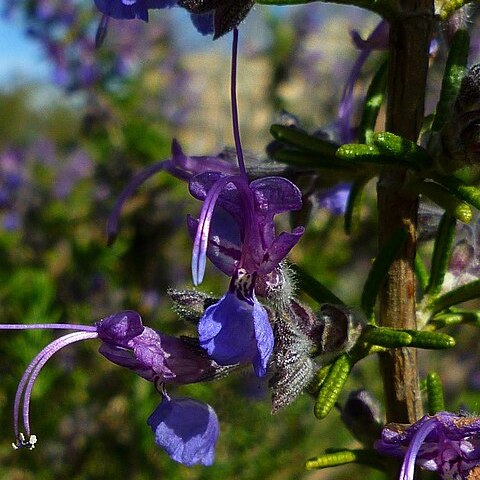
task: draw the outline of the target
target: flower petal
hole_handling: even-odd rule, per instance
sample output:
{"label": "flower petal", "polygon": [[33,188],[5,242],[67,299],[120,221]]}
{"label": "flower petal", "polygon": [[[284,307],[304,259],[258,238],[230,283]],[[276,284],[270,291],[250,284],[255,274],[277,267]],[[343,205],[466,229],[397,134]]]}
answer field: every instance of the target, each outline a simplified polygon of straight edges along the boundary
{"label": "flower petal", "polygon": [[250,187],[254,194],[256,211],[265,218],[270,219],[276,214],[288,211],[293,211],[301,209],[302,205],[302,194],[296,185],[292,182],[282,177],[267,177],[250,182]]}
{"label": "flower petal", "polygon": [[203,205],[195,238],[192,255],[192,275],[194,285],[198,285],[202,282],[206,266],[206,254],[212,218],[216,202],[220,195],[230,183],[240,184],[244,181],[243,178],[235,176],[220,177],[208,192]]}
{"label": "flower petal", "polygon": [[[224,273],[229,276],[233,275],[236,262],[241,258],[241,249],[240,234],[238,225],[231,216],[222,209],[217,206],[214,212],[212,219],[211,231],[208,242],[207,251],[207,256],[214,265]],[[194,239],[198,226],[198,220],[197,220],[188,215],[187,220],[188,229],[191,235]]]}
{"label": "flower petal", "polygon": [[152,414],[147,421],[155,435],[155,443],[164,449],[172,459],[187,466],[198,464],[208,466],[213,464],[215,452],[215,446],[219,433],[219,425],[217,416],[213,409],[207,404],[187,398],[170,399],[165,395],[161,403]]}
{"label": "flower petal", "polygon": [[266,372],[266,367],[273,348],[273,332],[268,319],[268,315],[264,307],[254,297],[249,301],[241,299],[233,292],[229,291],[215,304],[207,308],[198,326],[200,344],[219,365],[229,365],[237,363],[252,363],[257,376],[263,376]]}
{"label": "flower petal", "polygon": [[273,242],[265,253],[260,265],[259,274],[264,275],[274,270],[278,265],[287,255],[294,246],[298,243],[304,232],[304,227],[296,227],[291,233],[283,232],[281,234],[274,238]]}

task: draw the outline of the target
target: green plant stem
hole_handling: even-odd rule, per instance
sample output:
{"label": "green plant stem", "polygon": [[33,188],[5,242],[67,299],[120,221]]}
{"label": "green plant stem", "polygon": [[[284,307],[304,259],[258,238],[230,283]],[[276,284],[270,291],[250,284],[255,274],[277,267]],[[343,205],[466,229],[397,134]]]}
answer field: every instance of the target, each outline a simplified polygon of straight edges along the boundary
{"label": "green plant stem", "polygon": [[[433,0],[399,0],[399,8],[403,13],[391,21],[390,28],[387,116],[386,130],[416,142],[422,124],[424,113],[423,108],[429,55],[428,54],[433,22]],[[406,169],[391,166],[383,169],[378,184],[379,244],[381,248],[400,227],[406,229],[408,236],[403,248],[392,263],[380,294],[379,325],[388,327],[416,330],[415,305],[415,270],[414,263],[416,247],[416,221],[418,198],[402,193],[407,175]],[[422,415],[416,352],[408,348],[397,348],[379,355],[384,385],[387,422],[413,423]]]}

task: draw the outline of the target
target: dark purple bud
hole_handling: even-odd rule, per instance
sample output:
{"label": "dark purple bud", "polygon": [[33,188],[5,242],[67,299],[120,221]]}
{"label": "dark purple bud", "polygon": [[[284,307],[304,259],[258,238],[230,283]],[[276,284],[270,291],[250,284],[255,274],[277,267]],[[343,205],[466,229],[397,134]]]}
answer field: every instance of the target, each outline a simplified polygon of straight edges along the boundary
{"label": "dark purple bud", "polygon": [[366,324],[366,321],[362,313],[354,311],[344,306],[329,304],[323,304],[319,314],[319,321],[323,326],[323,330],[319,344],[317,339],[318,352],[322,360],[326,361],[352,349],[360,336]]}
{"label": "dark purple bud", "polygon": [[352,391],[343,407],[340,410],[342,420],[353,435],[358,440],[367,447],[371,448],[376,440],[379,438],[382,430],[383,423],[381,419],[379,404],[365,388],[360,390]]}
{"label": "dark purple bud", "polygon": [[144,330],[141,317],[136,311],[123,311],[109,316],[101,320],[95,324],[100,339],[105,343],[124,348],[128,348],[129,342],[134,338],[140,335]]}

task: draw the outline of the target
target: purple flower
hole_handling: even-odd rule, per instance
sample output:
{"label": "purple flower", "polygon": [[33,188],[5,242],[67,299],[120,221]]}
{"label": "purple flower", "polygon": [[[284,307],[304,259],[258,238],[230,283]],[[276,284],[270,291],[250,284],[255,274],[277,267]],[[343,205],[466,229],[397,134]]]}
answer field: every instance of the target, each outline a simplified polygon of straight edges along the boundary
{"label": "purple flower", "polygon": [[[171,401],[164,391],[165,383],[187,384],[212,379],[224,373],[225,369],[209,359],[194,339],[177,338],[162,334],[150,328],[143,326],[140,315],[133,311],[123,311],[102,319],[93,326],[66,324],[36,324],[30,325],[0,324],[0,330],[51,329],[75,330],[55,340],[45,347],[33,360],[27,368],[18,385],[14,405],[14,429],[16,441],[13,445],[15,449],[22,448],[33,449],[37,441],[36,436],[31,434],[29,416],[31,394],[37,377],[45,364],[56,352],[71,344],[90,339],[98,339],[102,341],[100,353],[115,364],[128,368],[144,378],[154,383],[157,388],[163,392],[164,400],[148,421],[156,433],[156,442],[161,446],[177,461],[190,465],[196,463],[211,464],[213,460],[213,449],[218,433],[218,421],[211,407],[195,401],[186,399]],[[21,408],[25,433],[19,431],[20,413]],[[171,416],[180,413],[182,414],[175,419]],[[175,444],[178,449],[172,449]]]}
{"label": "purple flower", "polygon": [[322,208],[327,210],[334,215],[340,215],[345,213],[350,192],[351,186],[349,183],[341,183],[333,187],[320,191],[317,196],[317,203],[319,208]]}
{"label": "purple flower", "polygon": [[304,229],[298,226],[292,233],[283,232],[278,237],[275,233],[274,216],[278,213],[299,209],[301,205],[301,193],[293,183],[281,177],[268,177],[248,183],[244,176],[226,176],[216,172],[208,172],[195,176],[190,183],[190,190],[193,196],[205,202],[199,220],[189,219],[191,233],[196,231],[192,261],[193,282],[198,285],[203,280],[207,255],[217,267],[232,278],[228,292],[218,302],[207,309],[199,324],[200,343],[220,365],[251,362],[257,376],[264,376],[268,361],[273,349],[273,333],[266,311],[256,298],[255,293],[256,282],[262,285],[279,279],[278,270],[279,264],[302,236]]}
{"label": "purple flower", "polygon": [[426,470],[437,472],[441,479],[453,479],[464,480],[475,478],[480,472],[480,417],[459,416],[449,412],[440,412],[432,416],[426,415],[412,425],[389,424],[384,427],[381,440],[376,442],[375,447],[381,454],[404,458],[400,476],[400,480],[413,480],[415,464]]}
{"label": "purple flower", "polygon": [[219,425],[217,416],[213,409],[207,404],[187,398],[170,398],[164,394],[162,401],[147,421],[155,435],[155,443],[163,448],[172,459],[187,466],[198,464],[209,466],[214,462],[215,446],[219,433]]}
{"label": "purple flower", "polygon": [[194,8],[187,8],[187,6],[176,0],[94,0],[96,6],[100,12],[109,17],[117,19],[140,19],[147,22],[149,17],[148,9],[159,9],[170,8],[178,5],[183,6],[192,13],[191,18],[194,25],[199,32],[205,35],[210,34],[214,32],[214,24],[213,13],[201,11],[194,11]]}
{"label": "purple flower", "polygon": [[225,370],[211,359],[207,357],[204,351],[193,343],[187,340],[163,334],[148,327],[143,327],[139,313],[128,311],[108,317],[96,324],[99,339],[103,341],[99,351],[104,356],[113,363],[130,369],[142,377],[158,386],[165,383],[188,384],[213,379]]}
{"label": "purple flower", "polygon": [[148,9],[158,9],[169,8],[175,6],[177,2],[176,0],[94,0],[96,6],[103,14],[116,19],[132,19],[137,18],[148,22]]}
{"label": "purple flower", "polygon": [[241,176],[227,176],[218,172],[208,172],[195,176],[190,182],[190,191],[193,196],[204,202],[199,221],[189,218],[190,231],[196,230],[192,261],[193,282],[196,286],[202,282],[205,270],[207,256],[221,270],[228,275],[233,275],[236,269],[244,268],[248,274],[256,273],[263,278],[273,272],[279,264],[300,239],[304,231],[304,227],[296,227],[291,233],[283,232],[277,236],[275,232],[274,215],[281,213],[300,209],[302,204],[301,191],[290,181],[281,177],[267,177],[249,182]]}

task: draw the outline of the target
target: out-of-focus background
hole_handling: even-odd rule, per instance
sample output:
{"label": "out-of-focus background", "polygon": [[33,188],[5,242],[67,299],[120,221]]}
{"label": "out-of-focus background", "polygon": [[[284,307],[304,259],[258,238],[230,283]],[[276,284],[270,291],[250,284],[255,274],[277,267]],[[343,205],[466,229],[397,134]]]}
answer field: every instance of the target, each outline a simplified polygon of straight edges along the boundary
{"label": "out-of-focus background", "polygon": [[[32,0],[1,3],[0,108],[0,317],[2,323],[90,323],[122,309],[139,310],[146,325],[170,333],[194,334],[193,329],[174,315],[166,291],[169,287],[190,288],[190,239],[185,226],[186,214],[198,215],[200,204],[189,196],[186,184],[162,173],[149,180],[126,205],[116,243],[106,247],[105,224],[116,198],[137,170],[169,156],[172,137],[178,139],[187,155],[213,154],[232,144],[229,98],[230,36],[214,41],[197,33],[183,10],[151,11],[150,22],[111,20],[104,45],[95,49],[94,38],[100,15],[89,0]],[[217,412],[222,426],[214,466],[186,468],[173,462],[156,446],[146,420],[160,399],[152,385],[100,357],[95,340],[60,351],[41,373],[33,392],[31,420],[39,445],[32,451],[13,451],[12,409],[16,386],[29,361],[56,335],[48,331],[0,332],[0,476],[1,480],[96,479],[257,479],[382,478],[380,473],[361,467],[344,467],[318,472],[305,472],[304,461],[330,446],[353,447],[358,445],[341,423],[335,410],[321,423],[313,417],[312,400],[306,394],[274,417],[270,415],[268,386],[244,371],[217,382],[168,390],[175,395],[192,396],[210,403]],[[348,31],[356,28],[365,38],[379,19],[356,8],[316,4],[287,8],[255,7],[242,26],[238,94],[243,145],[251,153],[264,158],[271,125],[284,110],[295,114],[309,132],[329,125],[335,120],[343,86],[357,54]],[[343,233],[342,218],[314,208],[308,231],[290,257],[351,305],[358,305],[361,286],[375,251],[375,208],[373,184],[362,213],[363,225],[351,240]],[[469,387],[463,406],[479,409],[478,344],[470,344],[462,356],[429,354],[429,361],[449,370],[446,387],[453,408],[460,408],[458,387]],[[349,389],[368,387],[381,399],[377,367],[373,357],[354,369]],[[229,280],[209,266],[202,290],[221,296]],[[363,69],[355,93],[359,99],[380,57],[375,53]],[[434,100],[440,74],[433,70],[432,96]]]}

